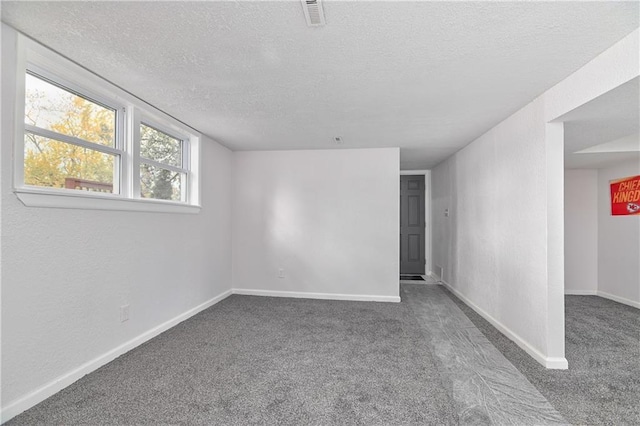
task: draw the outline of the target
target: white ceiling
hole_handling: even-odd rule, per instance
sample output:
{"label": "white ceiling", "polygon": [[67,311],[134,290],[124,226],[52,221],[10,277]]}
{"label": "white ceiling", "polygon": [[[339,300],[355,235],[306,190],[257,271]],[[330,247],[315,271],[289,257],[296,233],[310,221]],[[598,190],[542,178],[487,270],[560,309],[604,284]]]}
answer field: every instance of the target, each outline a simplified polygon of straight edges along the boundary
{"label": "white ceiling", "polygon": [[400,146],[402,169],[431,168],[574,71],[639,26],[639,2],[325,2],[326,27],[307,28],[300,2],[2,2],[2,20],[234,150],[334,148],[333,136],[343,137],[343,148]]}
{"label": "white ceiling", "polygon": [[640,161],[640,78],[635,78],[566,114],[556,120],[565,122],[565,168],[598,168],[607,167],[619,162],[635,159]]}

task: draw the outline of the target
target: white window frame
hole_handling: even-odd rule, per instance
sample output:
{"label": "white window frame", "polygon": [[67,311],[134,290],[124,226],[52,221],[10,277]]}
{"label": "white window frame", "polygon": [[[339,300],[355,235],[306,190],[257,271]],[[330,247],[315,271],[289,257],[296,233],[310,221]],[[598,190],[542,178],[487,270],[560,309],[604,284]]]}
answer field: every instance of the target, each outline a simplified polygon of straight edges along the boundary
{"label": "white window frame", "polygon": [[[44,207],[136,211],[172,213],[198,213],[200,209],[199,197],[200,173],[200,134],[187,126],[101,78],[18,33],[17,46],[15,105],[16,119],[14,146],[13,191],[23,204],[30,207]],[[105,193],[24,185],[24,139],[25,131],[65,142],[87,147],[94,150],[120,156],[119,174],[114,172],[114,189],[118,185],[118,193]],[[113,147],[91,143],[24,124],[25,102],[25,75],[27,71],[79,95],[116,110],[116,140]],[[187,175],[182,202],[140,197],[140,123],[147,124],[183,141],[183,168],[177,168]],[[173,166],[162,164],[161,167],[173,170]]]}
{"label": "white window frame", "polygon": [[[56,86],[68,92],[84,98],[97,104],[115,110],[115,131],[113,147],[102,145],[39,127],[23,123],[24,128],[23,135],[28,132],[39,136],[104,153],[120,157],[114,168],[114,178],[112,183],[115,190],[113,195],[122,195],[122,176],[126,169],[126,153],[124,149],[124,126],[125,106],[81,88],[75,84],[58,77],[39,67],[28,63],[25,72]],[[16,176],[16,186],[32,188],[43,188],[35,186],[29,186],[24,183],[24,169],[22,169],[20,175]],[[22,137],[23,149],[16,152],[16,160],[23,168],[24,164],[24,136]],[[55,190],[72,191],[76,191],[57,187]],[[24,108],[21,114],[24,118]]]}
{"label": "white window frame", "polygon": [[[155,167],[169,170],[186,175],[187,179],[181,182],[181,197],[183,201],[189,199],[189,194],[190,190],[189,186],[190,154],[191,149],[189,137],[176,130],[163,125],[164,124],[155,122],[152,118],[142,115],[142,118],[138,124],[138,131],[142,125],[152,128],[169,136],[181,141],[181,166],[175,166],[144,157],[139,153],[134,157],[137,161],[137,167],[133,169],[139,172],[141,163],[149,164]],[[140,179],[136,179],[137,187],[134,185],[135,194],[140,194]]]}

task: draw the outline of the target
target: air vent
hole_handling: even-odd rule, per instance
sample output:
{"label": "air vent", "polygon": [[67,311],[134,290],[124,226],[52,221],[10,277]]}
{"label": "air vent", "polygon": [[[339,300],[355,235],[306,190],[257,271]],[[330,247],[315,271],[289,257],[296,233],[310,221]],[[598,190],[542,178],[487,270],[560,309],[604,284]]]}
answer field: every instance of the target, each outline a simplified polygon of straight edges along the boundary
{"label": "air vent", "polygon": [[308,26],[321,26],[325,25],[325,20],[321,0],[302,0],[303,9],[306,20]]}

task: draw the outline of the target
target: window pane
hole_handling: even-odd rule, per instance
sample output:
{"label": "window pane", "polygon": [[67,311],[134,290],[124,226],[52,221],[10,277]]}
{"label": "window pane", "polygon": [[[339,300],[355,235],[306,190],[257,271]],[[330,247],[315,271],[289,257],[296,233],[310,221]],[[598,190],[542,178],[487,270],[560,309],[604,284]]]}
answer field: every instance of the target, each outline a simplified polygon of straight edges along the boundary
{"label": "window pane", "polygon": [[115,156],[86,148],[42,137],[29,133],[25,133],[24,164],[24,184],[43,187],[77,189],[98,192],[118,193],[118,188],[114,188],[114,171],[119,159]]}
{"label": "window pane", "polygon": [[146,125],[142,124],[140,128],[141,137],[140,152],[141,156],[155,161],[179,167],[183,167],[182,160],[182,141],[156,129]]}
{"label": "window pane", "polygon": [[90,142],[113,147],[115,146],[115,131],[116,115],[115,110],[104,107],[32,75],[26,73],[25,112],[25,123],[66,135],[76,137]]}
{"label": "window pane", "polygon": [[184,174],[157,167],[142,162],[140,169],[141,189],[141,194],[143,198],[152,198],[178,201],[182,201],[184,195],[182,189],[183,185],[186,181],[186,175]]}

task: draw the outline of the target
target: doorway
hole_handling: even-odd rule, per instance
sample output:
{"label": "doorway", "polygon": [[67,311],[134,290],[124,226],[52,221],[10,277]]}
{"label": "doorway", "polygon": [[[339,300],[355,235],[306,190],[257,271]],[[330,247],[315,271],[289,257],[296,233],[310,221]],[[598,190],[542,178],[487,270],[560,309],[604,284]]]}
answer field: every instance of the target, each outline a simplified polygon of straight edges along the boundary
{"label": "doorway", "polygon": [[425,230],[426,226],[425,215],[425,175],[400,175],[400,275],[425,275]]}

